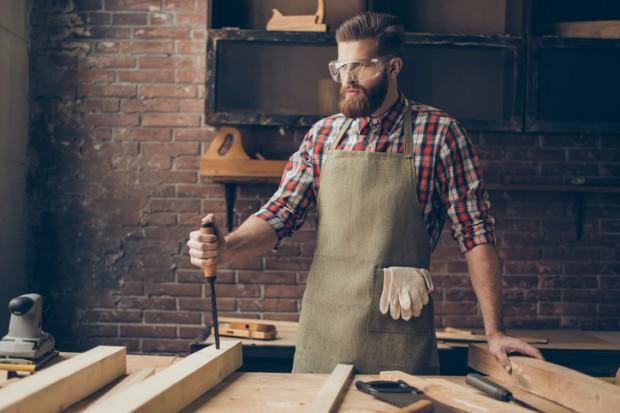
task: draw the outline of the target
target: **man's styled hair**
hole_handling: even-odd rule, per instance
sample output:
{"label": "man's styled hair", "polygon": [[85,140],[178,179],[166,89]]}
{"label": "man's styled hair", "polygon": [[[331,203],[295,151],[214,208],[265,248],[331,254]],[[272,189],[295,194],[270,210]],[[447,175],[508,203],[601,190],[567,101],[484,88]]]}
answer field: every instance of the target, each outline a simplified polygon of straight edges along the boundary
{"label": "man's styled hair", "polygon": [[354,41],[368,39],[376,39],[378,42],[378,51],[379,55],[393,55],[402,57],[402,48],[404,33],[404,29],[400,20],[397,16],[382,13],[370,12],[364,12],[353,17],[343,22],[336,31],[336,38],[337,42]]}

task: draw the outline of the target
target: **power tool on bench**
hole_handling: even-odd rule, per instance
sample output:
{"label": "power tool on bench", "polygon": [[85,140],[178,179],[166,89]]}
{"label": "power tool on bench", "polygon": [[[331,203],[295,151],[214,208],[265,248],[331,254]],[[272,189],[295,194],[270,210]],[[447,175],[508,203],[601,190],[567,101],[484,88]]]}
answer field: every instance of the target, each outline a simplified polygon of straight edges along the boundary
{"label": "power tool on bench", "polygon": [[25,294],[12,299],[9,303],[9,309],[11,314],[8,334],[0,340],[0,370],[6,370],[10,372],[32,372],[59,354],[54,348],[55,340],[51,335],[42,331],[42,297],[38,294]]}

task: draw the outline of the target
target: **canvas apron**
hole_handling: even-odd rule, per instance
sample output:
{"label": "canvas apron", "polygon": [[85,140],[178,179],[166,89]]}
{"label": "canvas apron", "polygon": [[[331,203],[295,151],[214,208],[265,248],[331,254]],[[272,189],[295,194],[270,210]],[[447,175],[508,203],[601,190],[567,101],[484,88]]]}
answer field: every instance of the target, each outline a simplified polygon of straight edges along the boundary
{"label": "canvas apron", "polygon": [[353,364],[357,373],[373,374],[383,370],[398,370],[419,374],[438,374],[439,364],[433,318],[433,305],[430,297],[420,316],[408,320],[395,320],[379,312],[379,302],[383,286],[382,268],[393,266],[407,266],[429,269],[431,252],[429,239],[417,197],[415,168],[413,159],[412,124],[411,112],[407,107],[404,121],[405,154],[334,150],[352,123],[347,121],[326,151],[317,201],[318,226],[317,247],[308,278],[303,301],[293,369],[296,373],[329,373],[339,363]]}

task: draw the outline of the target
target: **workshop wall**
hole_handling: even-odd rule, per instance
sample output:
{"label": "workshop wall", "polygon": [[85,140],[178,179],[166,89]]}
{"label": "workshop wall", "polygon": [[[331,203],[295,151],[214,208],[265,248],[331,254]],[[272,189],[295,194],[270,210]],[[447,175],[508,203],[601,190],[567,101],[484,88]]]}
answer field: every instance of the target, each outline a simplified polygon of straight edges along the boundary
{"label": "workshop wall", "polygon": [[[190,266],[184,241],[206,212],[216,212],[219,222],[225,222],[224,188],[198,176],[199,160],[214,134],[204,123],[205,73],[206,0],[38,0],[31,13],[31,114],[29,199],[32,243],[27,251],[37,289],[48,297],[49,310],[45,315],[45,326],[54,333],[62,350],[79,350],[98,343],[124,344],[133,352],[185,352],[190,341],[204,330],[210,304],[201,271]],[[620,329],[620,195],[594,194],[585,196],[582,240],[576,240],[574,193],[535,192],[491,192],[504,278],[505,320],[508,327]],[[608,185],[620,183],[620,136],[477,133],[472,135],[484,164],[489,183],[566,183],[578,175]],[[312,225],[306,225],[276,253],[232,265],[218,272],[218,306],[221,313],[278,319],[296,319],[315,243]],[[482,325],[464,261],[447,229],[433,260],[437,324],[462,327]],[[299,143],[304,130],[246,130],[248,145],[260,145],[263,153],[289,154]],[[246,185],[239,188],[235,219],[238,224],[261,205],[274,191],[274,185]]]}
{"label": "workshop wall", "polygon": [[11,298],[26,292],[28,284],[26,264],[26,159],[28,136],[28,55],[27,2],[23,0],[10,0],[0,2],[0,228],[0,316],[0,337],[6,333],[9,319],[8,303]]}

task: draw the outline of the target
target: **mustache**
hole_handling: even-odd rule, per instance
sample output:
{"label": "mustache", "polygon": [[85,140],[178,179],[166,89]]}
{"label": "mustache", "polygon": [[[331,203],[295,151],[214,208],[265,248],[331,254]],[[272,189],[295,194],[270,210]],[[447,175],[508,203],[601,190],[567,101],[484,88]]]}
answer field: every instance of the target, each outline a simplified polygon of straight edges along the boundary
{"label": "mustache", "polygon": [[360,92],[364,95],[366,96],[367,95],[367,91],[365,88],[359,87],[345,87],[340,89],[340,96],[343,97],[348,92],[353,91]]}

